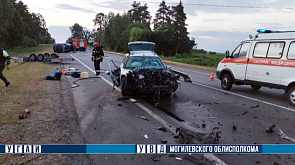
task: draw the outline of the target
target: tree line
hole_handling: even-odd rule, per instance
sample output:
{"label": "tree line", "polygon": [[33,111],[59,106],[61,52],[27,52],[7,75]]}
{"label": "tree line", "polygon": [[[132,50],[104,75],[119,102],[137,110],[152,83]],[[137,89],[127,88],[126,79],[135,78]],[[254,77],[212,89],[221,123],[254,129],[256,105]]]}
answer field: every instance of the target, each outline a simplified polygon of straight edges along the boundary
{"label": "tree line", "polygon": [[182,2],[175,6],[167,6],[164,0],[160,4],[153,20],[148,9],[147,4],[142,4],[139,2],[134,1],[130,10],[121,14],[119,13],[115,15],[113,12],[108,13],[107,15],[103,13],[97,13],[93,21],[96,29],[97,27],[97,31],[91,31],[83,30],[83,27],[76,23],[74,26],[70,27],[72,34],[71,38],[79,37],[93,41],[97,41],[106,48],[119,52],[128,52],[128,48],[127,46],[128,42],[137,41],[148,41],[156,43],[156,53],[166,56],[173,56],[179,53],[190,53],[192,49],[196,44],[194,38],[190,39],[188,36],[186,20],[187,19]]}
{"label": "tree line", "polygon": [[18,46],[33,47],[39,44],[51,44],[55,42],[55,40],[51,36],[47,29],[45,20],[41,14],[30,13],[28,10],[28,6],[21,1],[17,2],[17,0],[0,0],[0,47],[11,48]]}

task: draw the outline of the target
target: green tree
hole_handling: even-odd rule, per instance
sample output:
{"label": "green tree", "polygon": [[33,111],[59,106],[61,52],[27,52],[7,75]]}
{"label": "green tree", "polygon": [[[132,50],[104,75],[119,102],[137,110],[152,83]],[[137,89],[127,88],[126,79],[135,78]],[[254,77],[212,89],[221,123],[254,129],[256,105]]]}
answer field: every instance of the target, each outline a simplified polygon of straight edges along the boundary
{"label": "green tree", "polygon": [[75,23],[72,27],[68,28],[71,30],[72,35],[67,40],[67,42],[71,42],[72,39],[84,39],[88,41],[86,42],[93,44],[91,43],[95,42],[96,31],[90,31],[86,29],[85,29],[80,25],[77,23]]}
{"label": "green tree", "polygon": [[16,46],[35,46],[39,43],[50,43],[54,42],[46,27],[46,23],[44,19],[41,14],[29,13],[28,8],[22,1],[12,0],[0,0],[0,21],[1,19],[0,28],[0,45],[5,47],[12,48]]}
{"label": "green tree", "polygon": [[92,43],[96,42],[94,41],[96,33],[95,31],[83,30],[82,35],[82,39],[85,39],[89,42],[87,43]]}
{"label": "green tree", "polygon": [[130,23],[130,17],[125,13],[121,14],[123,15],[117,14],[116,16],[112,16],[104,30],[103,35],[103,41],[106,47],[110,48],[111,50],[120,51],[126,51],[127,45],[129,39],[128,34],[126,37],[126,32],[125,32]]}
{"label": "green tree", "polygon": [[98,41],[100,45],[101,43],[102,33],[108,21],[107,22],[108,16],[102,13],[98,13],[93,21],[94,22],[94,26],[99,26],[97,27]]}
{"label": "green tree", "polygon": [[173,38],[174,36],[175,44],[175,53],[190,53],[190,52],[195,44],[193,39],[193,41],[192,41],[189,39],[187,30],[186,26],[187,26],[185,22],[187,18],[185,13],[184,12],[184,8],[182,4],[182,1],[180,1],[180,3],[176,6],[172,7],[173,11],[172,15],[173,21],[172,25],[174,33]]}
{"label": "green tree", "polygon": [[156,30],[161,30],[166,28],[166,26],[170,26],[171,24],[171,19],[172,11],[170,10],[170,6],[167,6],[164,0],[163,0],[159,6],[159,8],[156,13],[155,15],[155,19],[153,21],[155,31]]}
{"label": "green tree", "polygon": [[14,2],[9,0],[1,0],[0,3],[0,21],[1,19],[0,28],[0,46],[10,48],[20,45],[23,35],[23,24],[20,14],[16,9],[14,5]]}
{"label": "green tree", "polygon": [[83,30],[84,30],[82,26],[81,26],[77,23],[76,23],[71,27],[69,28],[72,34],[71,37],[73,39],[77,39],[75,38],[80,39],[81,39],[83,35]]}
{"label": "green tree", "polygon": [[139,2],[134,1],[134,3],[132,5],[133,9],[132,9],[128,11],[128,15],[130,16],[132,22],[135,23],[143,23],[150,24],[150,22],[151,18],[150,13],[147,9],[148,9],[147,4],[141,5],[141,3]]}
{"label": "green tree", "polygon": [[44,18],[41,14],[37,14],[37,19],[38,17],[37,21],[39,24],[38,29],[39,37],[38,42],[42,44],[51,44],[55,42],[53,38],[52,40],[50,33],[49,34],[48,30],[46,26],[46,23]]}
{"label": "green tree", "polygon": [[130,31],[130,38],[129,42],[138,41],[152,41],[150,37],[152,35],[152,31],[150,29],[137,27],[132,27]]}
{"label": "green tree", "polygon": [[165,1],[162,1],[159,6],[159,8],[156,13],[154,21],[153,20],[154,25],[155,33],[157,33],[155,40],[156,44],[156,52],[165,56],[171,56],[175,54],[172,48],[170,47],[174,47],[174,40],[173,36],[174,34],[172,26],[172,18],[171,20],[172,15],[172,11],[169,6],[166,5]]}

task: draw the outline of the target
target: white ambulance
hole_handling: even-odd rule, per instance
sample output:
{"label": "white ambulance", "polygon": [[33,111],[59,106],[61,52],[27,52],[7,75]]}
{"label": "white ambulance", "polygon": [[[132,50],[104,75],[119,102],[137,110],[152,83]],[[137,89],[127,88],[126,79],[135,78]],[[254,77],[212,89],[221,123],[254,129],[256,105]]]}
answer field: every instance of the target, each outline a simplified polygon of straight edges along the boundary
{"label": "white ambulance", "polygon": [[216,75],[221,81],[221,87],[226,90],[230,90],[233,84],[238,85],[251,85],[253,90],[259,90],[263,86],[272,88],[283,89],[286,91],[288,101],[293,106],[295,106],[295,31],[276,31],[261,29],[259,29],[256,36],[249,36],[250,39],[242,41],[231,54],[226,50],[226,58],[219,63],[216,71]]}

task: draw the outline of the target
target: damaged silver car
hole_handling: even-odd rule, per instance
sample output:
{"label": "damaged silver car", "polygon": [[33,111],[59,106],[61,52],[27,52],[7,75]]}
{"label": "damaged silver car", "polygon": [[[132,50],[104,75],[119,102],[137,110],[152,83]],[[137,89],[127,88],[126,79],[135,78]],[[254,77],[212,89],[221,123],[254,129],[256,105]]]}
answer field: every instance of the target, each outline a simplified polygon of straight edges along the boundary
{"label": "damaged silver car", "polygon": [[[113,81],[115,86],[119,87],[121,84],[121,91],[123,96],[126,96],[137,93],[138,94],[152,94],[159,93],[165,95],[171,95],[171,93],[176,91],[179,85],[180,76],[184,77],[184,81],[190,82],[190,77],[178,71],[172,70],[170,66],[165,66],[160,57],[154,52],[155,48],[155,43],[149,42],[132,42],[128,44],[128,46],[131,54],[127,54],[119,68],[115,65],[113,61],[109,61],[110,73],[111,78]],[[111,69],[111,63],[113,63],[116,67],[116,69]]]}

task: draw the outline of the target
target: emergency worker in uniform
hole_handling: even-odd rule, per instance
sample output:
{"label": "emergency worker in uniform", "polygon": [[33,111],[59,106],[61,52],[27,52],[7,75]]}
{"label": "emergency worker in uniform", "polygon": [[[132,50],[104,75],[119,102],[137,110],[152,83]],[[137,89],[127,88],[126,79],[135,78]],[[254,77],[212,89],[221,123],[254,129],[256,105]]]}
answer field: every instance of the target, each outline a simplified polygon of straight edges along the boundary
{"label": "emergency worker in uniform", "polygon": [[10,69],[9,64],[10,66],[10,59],[9,55],[4,49],[0,47],[0,79],[2,79],[5,83],[5,85],[6,87],[10,85],[10,84],[6,77],[4,77],[3,73],[2,73],[5,68],[5,61],[6,63],[6,69],[8,70]]}
{"label": "emergency worker in uniform", "polygon": [[100,62],[102,62],[103,61],[104,53],[101,46],[100,47],[97,41],[96,43],[95,41],[93,50],[92,55],[92,61],[94,62],[95,72],[96,70],[96,75],[100,75]]}

